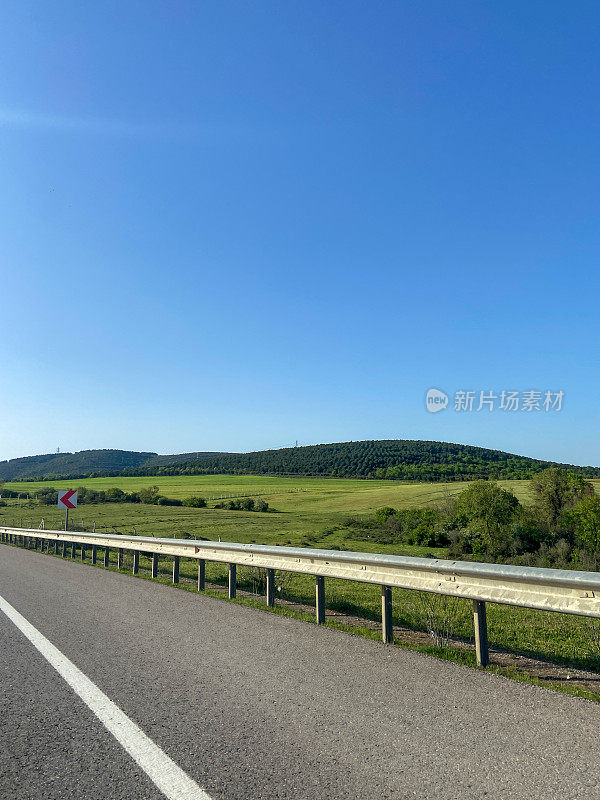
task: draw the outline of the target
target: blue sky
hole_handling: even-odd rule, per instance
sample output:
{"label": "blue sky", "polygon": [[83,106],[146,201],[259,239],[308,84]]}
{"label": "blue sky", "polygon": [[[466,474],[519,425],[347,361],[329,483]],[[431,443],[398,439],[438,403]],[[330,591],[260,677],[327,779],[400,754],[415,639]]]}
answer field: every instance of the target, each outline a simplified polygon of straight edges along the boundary
{"label": "blue sky", "polygon": [[[436,439],[474,444],[575,463],[600,464],[598,425],[599,83],[598,2],[292,2],[33,2],[18,0],[0,8],[0,193],[1,349],[0,457],[100,447],[159,451],[246,450],[321,442],[383,438]],[[451,405],[455,391],[565,391],[561,412],[456,412]],[[451,396],[447,410],[430,415],[423,400],[430,386]]]}

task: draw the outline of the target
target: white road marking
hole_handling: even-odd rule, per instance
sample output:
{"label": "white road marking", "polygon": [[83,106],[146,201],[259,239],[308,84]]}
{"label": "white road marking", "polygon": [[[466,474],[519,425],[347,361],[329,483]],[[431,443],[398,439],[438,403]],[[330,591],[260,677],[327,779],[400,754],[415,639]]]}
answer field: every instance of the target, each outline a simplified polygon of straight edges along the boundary
{"label": "white road marking", "polygon": [[10,604],[0,595],[0,609],[17,627],[92,711],[164,795],[169,800],[211,800],[210,796],[205,792],[113,702],[80,670]]}

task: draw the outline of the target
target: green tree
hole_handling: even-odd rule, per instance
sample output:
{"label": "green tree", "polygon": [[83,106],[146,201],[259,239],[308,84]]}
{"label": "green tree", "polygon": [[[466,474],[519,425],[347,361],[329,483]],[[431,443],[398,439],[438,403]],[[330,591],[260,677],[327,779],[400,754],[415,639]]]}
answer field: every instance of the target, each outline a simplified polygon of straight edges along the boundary
{"label": "green tree", "polygon": [[501,488],[495,482],[480,480],[474,482],[458,495],[454,509],[453,527],[466,531],[466,541],[470,542],[473,553],[477,555],[488,554],[499,554],[506,551],[511,539],[510,526],[521,510],[519,502],[512,493]]}
{"label": "green tree", "polygon": [[542,519],[549,525],[551,529],[555,529],[562,512],[574,506],[586,497],[594,495],[594,489],[592,484],[580,475],[555,467],[550,467],[533,476],[530,483],[530,488],[534,498],[534,504]]}
{"label": "green tree", "polygon": [[566,513],[566,520],[572,527],[574,537],[576,545],[595,553],[600,552],[600,497],[595,495],[587,497]]}
{"label": "green tree", "polygon": [[159,495],[159,487],[156,485],[140,489],[138,493],[140,498],[140,502],[149,504],[153,504],[157,503]]}

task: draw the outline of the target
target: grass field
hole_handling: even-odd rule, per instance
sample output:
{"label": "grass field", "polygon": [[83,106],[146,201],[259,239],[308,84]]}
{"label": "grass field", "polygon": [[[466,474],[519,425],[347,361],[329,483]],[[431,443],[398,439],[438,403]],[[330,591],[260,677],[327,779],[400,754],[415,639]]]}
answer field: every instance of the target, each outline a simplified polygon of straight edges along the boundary
{"label": "grass field", "polygon": [[[164,496],[179,499],[196,494],[206,498],[211,505],[222,499],[244,496],[264,498],[273,510],[267,514],[213,509],[199,509],[131,504],[82,504],[71,516],[72,525],[88,528],[95,523],[98,529],[109,526],[143,535],[180,537],[184,534],[234,541],[359,549],[370,549],[365,541],[353,542],[340,529],[349,516],[370,516],[379,507],[387,505],[402,508],[435,504],[461,491],[467,484],[463,482],[404,484],[392,481],[370,481],[345,479],[281,478],[257,476],[177,476],[154,478],[97,478],[68,482],[62,481],[9,483],[6,488],[28,493],[34,499],[36,490],[51,485],[57,488],[72,488],[83,485],[101,490],[116,487],[130,492],[154,484]],[[63,515],[56,509],[20,501],[20,517],[38,527],[43,517],[46,528],[59,526]],[[527,481],[506,481],[502,483],[524,501],[528,500]],[[401,546],[378,547],[386,552],[421,555],[433,550]],[[0,509],[0,520],[17,512]],[[444,550],[436,550],[435,555],[443,555]]]}
{"label": "grass field", "polygon": [[[98,478],[64,481],[22,482],[7,483],[6,488],[33,494],[42,487],[71,488],[81,485],[100,490],[117,487],[130,492],[151,485],[157,485],[162,495],[179,500],[196,493],[208,499],[217,499],[235,496],[261,496],[281,511],[317,511],[351,513],[368,513],[384,505],[391,505],[399,508],[418,505],[428,505],[464,489],[468,484],[464,482],[436,483],[402,483],[395,481],[385,481],[349,479],[289,478],[253,476],[208,475],[210,476],[131,477]],[[503,487],[511,490],[523,503],[529,499],[528,481],[500,481]]]}
{"label": "grass field", "polygon": [[[71,527],[90,530],[94,522],[98,531],[115,529],[123,533],[163,537],[193,536],[231,541],[382,552],[406,555],[445,557],[445,550],[404,545],[382,545],[353,539],[343,522],[350,516],[370,515],[380,506],[389,505],[399,508],[434,504],[462,490],[466,483],[432,484],[404,484],[388,481],[256,477],[252,476],[195,476],[156,478],[104,478],[49,482],[60,489],[83,485],[104,489],[116,486],[129,491],[156,483],[162,495],[181,499],[194,493],[205,497],[212,506],[218,499],[241,496],[264,497],[274,511],[265,513],[132,504],[92,504],[80,506],[71,516]],[[594,670],[600,669],[599,654],[595,652],[589,632],[589,622],[572,616],[532,611],[489,604],[488,615],[490,640],[492,644],[514,652],[524,653]],[[352,582],[327,580],[327,602],[329,608],[373,619],[380,618],[380,588]],[[0,524],[22,527],[39,527],[43,517],[46,529],[60,527],[64,515],[55,508],[39,505],[33,500],[9,501],[9,506],[0,509]],[[394,624],[424,628],[417,593],[394,589]],[[281,580],[283,597],[309,604],[314,602],[314,582],[309,576],[290,575]],[[458,601],[454,632],[467,638],[473,636],[470,603]],[[528,481],[502,481],[501,485],[512,490],[522,502],[529,502]],[[226,578],[225,565],[207,564],[207,580],[222,584]],[[7,483],[5,487],[34,494],[37,489],[49,483]],[[182,562],[182,576],[193,577],[195,564]],[[240,581],[252,581],[241,572]]]}

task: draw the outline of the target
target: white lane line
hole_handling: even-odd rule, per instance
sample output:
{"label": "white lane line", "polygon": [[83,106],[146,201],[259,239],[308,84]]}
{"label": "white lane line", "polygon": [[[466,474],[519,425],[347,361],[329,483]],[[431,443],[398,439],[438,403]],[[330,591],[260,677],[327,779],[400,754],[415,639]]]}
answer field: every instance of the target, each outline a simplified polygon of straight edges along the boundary
{"label": "white lane line", "polygon": [[0,609],[17,627],[92,711],[165,796],[169,800],[211,800],[210,796],[205,792],[113,702],[80,670],[10,604],[0,595]]}

